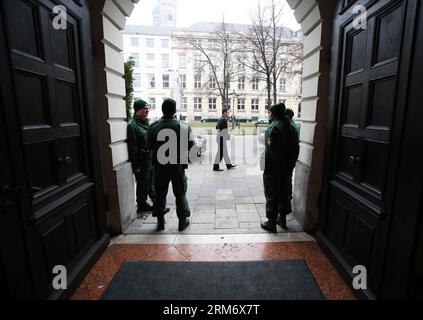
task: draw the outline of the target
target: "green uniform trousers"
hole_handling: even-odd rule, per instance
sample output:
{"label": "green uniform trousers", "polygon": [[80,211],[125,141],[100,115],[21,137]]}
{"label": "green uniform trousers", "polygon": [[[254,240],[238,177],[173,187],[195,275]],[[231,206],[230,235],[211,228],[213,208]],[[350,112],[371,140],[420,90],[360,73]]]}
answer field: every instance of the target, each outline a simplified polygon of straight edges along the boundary
{"label": "green uniform trousers", "polygon": [[173,191],[176,201],[176,205],[177,217],[180,219],[190,217],[191,214],[186,196],[188,185],[187,183],[188,179],[185,174],[185,169],[181,164],[176,166],[168,167],[156,167],[155,176],[155,185],[157,197],[156,205],[154,211],[154,216],[162,216],[166,206],[166,200],[168,192],[169,183],[172,182]]}
{"label": "green uniform trousers", "polygon": [[290,173],[266,171],[263,173],[264,190],[266,201],[266,217],[270,220],[276,220],[279,212],[280,213],[285,216],[289,210],[289,206],[290,202],[289,197],[289,193]]}
{"label": "green uniform trousers", "polygon": [[153,167],[149,168],[143,167],[139,173],[135,174],[136,180],[136,190],[137,202],[138,210],[142,210],[146,206],[147,202],[147,198],[149,195],[154,204],[156,200],[155,181],[155,175]]}

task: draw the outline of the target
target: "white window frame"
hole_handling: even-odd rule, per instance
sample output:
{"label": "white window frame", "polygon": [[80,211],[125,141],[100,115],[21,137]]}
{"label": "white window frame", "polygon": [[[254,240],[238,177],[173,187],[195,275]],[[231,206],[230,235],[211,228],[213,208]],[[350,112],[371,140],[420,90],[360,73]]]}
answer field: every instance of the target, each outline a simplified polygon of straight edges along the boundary
{"label": "white window frame", "polygon": [[179,75],[180,83],[181,87],[185,89],[187,86],[187,75],[185,74],[181,74]]}
{"label": "white window frame", "polygon": [[238,79],[238,90],[245,90],[245,76],[239,76]]}
{"label": "white window frame", "polygon": [[150,109],[154,110],[155,108],[156,110],[156,97],[149,97],[149,101]]}
{"label": "white window frame", "polygon": [[243,111],[245,110],[245,106],[246,100],[245,98],[238,98],[237,101],[237,110],[239,111]]}
{"label": "white window frame", "polygon": [[171,68],[170,67],[170,58],[169,54],[162,54],[161,56],[162,64],[162,68],[167,69]]}
{"label": "white window frame", "polygon": [[148,84],[148,88],[156,88],[156,78],[155,74],[147,74]]}
{"label": "white window frame", "polygon": [[287,79],[285,78],[281,78],[280,81],[280,91],[285,92],[286,92]]}
{"label": "white window frame", "polygon": [[181,54],[178,56],[179,64],[179,68],[183,68],[183,69],[187,68],[187,58],[185,54]]}
{"label": "white window frame", "polygon": [[194,97],[194,111],[201,111],[202,109],[202,98],[200,97]]}
{"label": "white window frame", "polygon": [[209,110],[211,110],[215,111],[217,107],[217,98],[209,98]]}
{"label": "white window frame", "polygon": [[[162,77],[162,88],[166,89],[170,88],[170,75],[168,74],[163,74]],[[167,77],[167,80],[165,80],[165,77]]]}
{"label": "white window frame", "polygon": [[194,75],[194,88],[197,89],[201,89],[202,87],[202,82],[201,84],[202,78],[201,80],[201,75],[197,74],[198,75]]}
{"label": "white window frame", "polygon": [[169,40],[170,39],[161,39],[161,48],[169,48],[170,43]]}
{"label": "white window frame", "polygon": [[139,47],[139,38],[137,37],[131,37],[130,39],[131,47]]}
{"label": "white window frame", "polygon": [[257,77],[253,77],[252,82],[252,90],[257,90],[259,89],[259,85],[260,79]]}
{"label": "white window frame", "polygon": [[153,53],[147,53],[146,56],[147,61],[151,62],[155,61],[155,54]]}
{"label": "white window frame", "polygon": [[153,48],[155,44],[154,38],[146,38],[146,47]]}
{"label": "white window frame", "polygon": [[252,98],[251,101],[251,110],[254,111],[259,111],[259,106],[260,100],[257,98]]}
{"label": "white window frame", "polygon": [[182,110],[186,111],[188,106],[188,97],[182,97],[181,102],[181,110]]}
{"label": "white window frame", "polygon": [[209,89],[216,89],[217,85],[215,77],[212,74],[209,78]]}

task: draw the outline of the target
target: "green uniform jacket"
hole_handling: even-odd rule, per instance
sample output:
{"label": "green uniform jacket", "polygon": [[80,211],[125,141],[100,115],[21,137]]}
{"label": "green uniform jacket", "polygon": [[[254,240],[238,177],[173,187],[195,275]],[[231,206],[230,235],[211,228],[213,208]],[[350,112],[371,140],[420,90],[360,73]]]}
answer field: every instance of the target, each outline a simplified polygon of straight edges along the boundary
{"label": "green uniform jacket", "polygon": [[[164,116],[159,120],[153,123],[150,127],[148,132],[147,143],[148,147],[153,151],[153,166],[163,166],[163,164],[160,164],[157,158],[157,153],[161,146],[167,143],[166,141],[158,141],[158,136],[159,132],[163,129],[169,129],[173,130],[176,134],[177,138],[177,146],[172,146],[177,148],[171,149],[177,152],[176,162],[169,165],[164,165],[167,167],[171,167],[175,165],[184,165],[186,168],[188,164],[188,153],[194,145],[195,143],[191,128],[186,122],[176,119],[175,116],[168,117]],[[181,141],[185,136],[188,141]],[[181,159],[187,160],[182,162]],[[172,159],[172,156],[168,157]]]}
{"label": "green uniform jacket", "polygon": [[276,119],[270,125],[265,134],[265,172],[289,172],[294,169],[299,153],[299,140],[298,135],[293,125],[288,121],[284,121]]}
{"label": "green uniform jacket", "polygon": [[142,119],[133,118],[127,128],[128,143],[129,159],[132,164],[133,170],[137,171],[141,169],[153,169],[152,160],[152,154],[151,150],[147,146],[147,134],[149,127],[149,119]]}

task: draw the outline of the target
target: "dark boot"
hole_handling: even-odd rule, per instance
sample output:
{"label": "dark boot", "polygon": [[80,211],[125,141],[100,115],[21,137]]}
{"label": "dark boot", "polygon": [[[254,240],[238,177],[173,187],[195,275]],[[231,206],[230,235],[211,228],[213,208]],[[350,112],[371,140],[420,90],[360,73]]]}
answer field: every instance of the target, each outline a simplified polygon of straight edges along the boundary
{"label": "dark boot", "polygon": [[282,229],[287,230],[287,226],[286,215],[282,214],[279,214],[279,216],[277,220],[277,223]]}
{"label": "dark boot", "polygon": [[190,224],[190,219],[188,218],[181,218],[183,219],[179,219],[179,224],[178,228],[179,232],[184,231]]}
{"label": "dark boot", "polygon": [[165,220],[164,216],[161,216],[157,217],[157,222],[158,220],[157,227],[157,231],[161,231],[165,230]]}
{"label": "dark boot", "polygon": [[236,166],[237,168],[237,165],[229,164],[231,165],[227,165],[227,169],[230,170],[235,168]]}
{"label": "dark boot", "polygon": [[276,220],[270,219],[267,220],[269,221],[263,222],[262,221],[261,226],[263,229],[272,233],[277,233]]}

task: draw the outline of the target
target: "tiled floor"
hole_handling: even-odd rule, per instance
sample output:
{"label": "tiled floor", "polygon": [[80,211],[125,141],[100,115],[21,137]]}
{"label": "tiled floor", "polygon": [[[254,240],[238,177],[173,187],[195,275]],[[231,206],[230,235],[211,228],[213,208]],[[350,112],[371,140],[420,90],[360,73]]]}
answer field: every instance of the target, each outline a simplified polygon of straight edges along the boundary
{"label": "tiled floor", "polygon": [[[236,238],[226,239],[220,243],[215,238],[214,243],[192,244],[192,242],[199,243],[200,238],[194,239],[199,236],[182,236],[179,241],[171,235],[160,236],[164,244],[130,244],[131,240],[135,243],[148,242],[148,238],[143,239],[129,238],[125,237],[118,239],[107,249],[105,253],[93,268],[72,297],[73,300],[94,300],[99,299],[124,261],[132,260],[159,261],[232,261],[304,259],[308,265],[326,299],[334,300],[343,299],[351,300],[356,298],[354,294],[348,287],[315,242],[305,238],[297,242],[268,242],[258,243],[256,234],[250,239],[256,243],[248,243],[246,238],[239,238],[237,243]],[[277,237],[288,237],[290,234],[284,234]],[[213,240],[201,238],[205,242]],[[149,241],[156,242],[152,237]],[[300,234],[292,237],[300,237]],[[282,238],[278,241],[285,241]]]}

